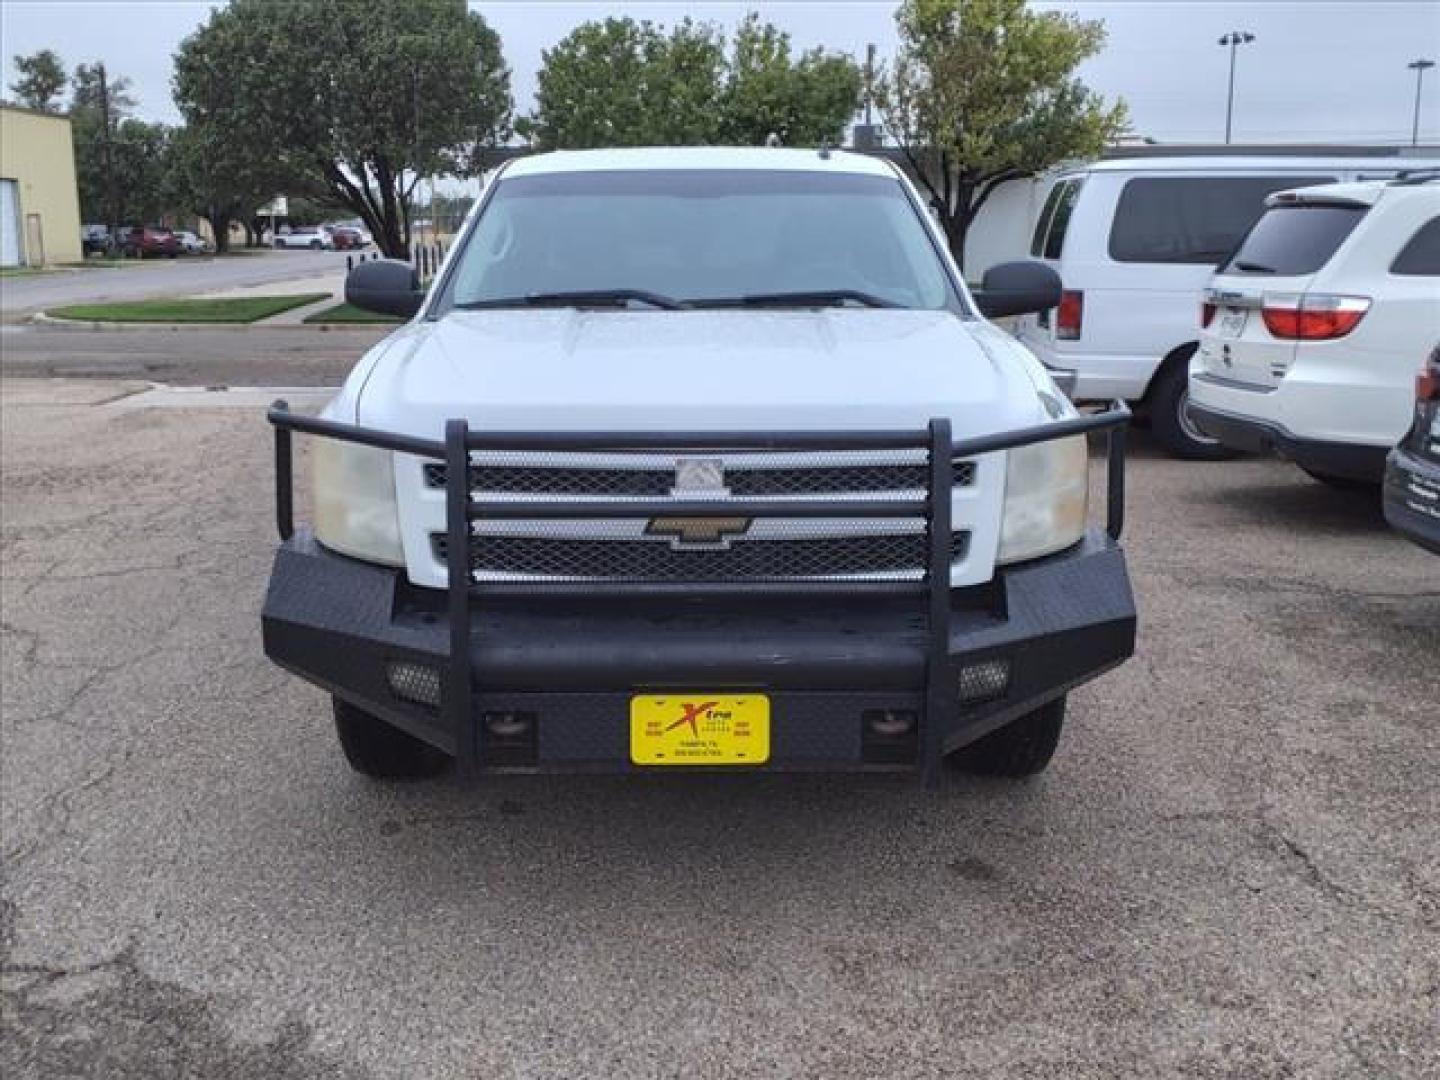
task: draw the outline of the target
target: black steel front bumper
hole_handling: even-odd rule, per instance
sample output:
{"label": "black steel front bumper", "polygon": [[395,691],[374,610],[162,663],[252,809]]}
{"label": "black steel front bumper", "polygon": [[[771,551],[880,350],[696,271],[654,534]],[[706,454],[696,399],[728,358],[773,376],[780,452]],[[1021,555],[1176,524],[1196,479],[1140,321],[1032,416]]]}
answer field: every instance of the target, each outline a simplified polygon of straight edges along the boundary
{"label": "black steel front bumper", "polygon": [[1383,504],[1385,517],[1392,527],[1426,550],[1440,554],[1440,464],[1427,461],[1400,448],[1391,451],[1385,476]]}
{"label": "black steel front bumper", "polygon": [[[294,416],[279,403],[269,416],[276,427],[277,512],[282,540],[262,614],[265,651],[277,664],[456,757],[462,769],[630,771],[629,704],[634,694],[661,691],[763,693],[771,700],[770,770],[909,768],[934,781],[941,758],[1127,659],[1134,651],[1135,605],[1118,539],[1123,524],[1125,408],[980,439],[952,440],[946,421],[933,421],[925,432],[475,434],[453,420],[442,443]],[[810,584],[790,589],[752,581],[717,587],[486,584],[472,579],[467,559],[451,556],[446,590],[413,588],[403,572],[332,554],[292,523],[290,435],[296,430],[446,461],[448,549],[467,553],[477,518],[590,519],[658,514],[826,517],[924,515],[929,563],[920,581]],[[643,449],[704,446],[779,449],[925,448],[929,485],[923,498],[803,501],[725,499],[724,504],[667,500],[506,502],[480,500],[468,488],[470,453],[478,449]],[[953,590],[949,583],[953,461],[977,454],[1103,429],[1110,434],[1108,526],[1065,552],[1001,570],[985,585]],[[398,693],[390,673],[396,663],[429,668],[439,692],[428,705]],[[877,742],[867,721],[876,711],[911,715],[913,738]],[[491,716],[523,716],[532,741],[518,748],[492,736]],[[978,666],[1004,660],[1005,678],[981,680]]]}
{"label": "black steel front bumper", "polygon": [[[949,700],[934,718],[924,714],[928,639],[924,607],[899,597],[502,598],[474,608],[470,616],[471,723],[490,712],[533,715],[539,733],[535,768],[628,769],[628,706],[633,693],[666,689],[755,691],[771,696],[773,770],[919,766],[918,756],[896,762],[891,747],[867,762],[863,717],[870,710],[910,711],[940,726],[942,753],[953,750],[1122,662],[1133,653],[1136,616],[1122,551],[1105,535],[1094,533],[1069,552],[1000,573],[991,585],[953,592],[946,657]],[[403,573],[332,554],[302,530],[279,548],[263,612],[264,651],[281,666],[454,755],[458,740],[440,711],[397,698],[386,679],[387,663],[410,660],[443,669],[448,660],[449,632],[440,598],[406,584]],[[962,668],[992,658],[1011,662],[1005,691],[988,700],[963,705],[958,698]]]}
{"label": "black steel front bumper", "polygon": [[1198,404],[1192,398],[1188,407],[1190,415],[1199,428],[1228,448],[1255,454],[1277,453],[1304,469],[1324,475],[1367,482],[1378,482],[1384,474],[1386,448],[1354,444],[1305,439],[1297,436],[1278,424],[1237,415]]}

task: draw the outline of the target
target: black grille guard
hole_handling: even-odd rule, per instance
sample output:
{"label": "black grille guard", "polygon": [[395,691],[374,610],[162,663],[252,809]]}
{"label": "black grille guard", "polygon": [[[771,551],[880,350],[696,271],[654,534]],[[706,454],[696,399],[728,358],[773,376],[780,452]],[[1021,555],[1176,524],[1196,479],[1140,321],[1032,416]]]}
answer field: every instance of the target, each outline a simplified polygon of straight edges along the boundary
{"label": "black grille guard", "polygon": [[[675,516],[732,516],[806,518],[877,518],[915,516],[925,518],[927,565],[921,580],[778,583],[768,581],[704,583],[698,587],[687,582],[475,582],[467,558],[447,558],[447,602],[450,648],[443,676],[441,714],[454,732],[459,767],[466,772],[479,765],[477,730],[472,718],[471,603],[478,596],[499,593],[696,593],[866,592],[922,594],[927,598],[928,638],[925,685],[926,717],[942,716],[946,709],[952,550],[952,497],[955,460],[1093,432],[1107,432],[1107,533],[1118,542],[1124,526],[1126,430],[1132,413],[1122,400],[1102,412],[983,436],[954,439],[949,419],[933,419],[921,430],[646,432],[472,432],[463,418],[447,421],[443,440],[426,439],[293,414],[284,400],[275,402],[266,415],[275,432],[276,508],[279,537],[286,542],[294,535],[292,434],[315,435],[421,457],[446,464],[446,546],[449,552],[470,552],[474,520],[581,520]],[[840,500],[727,499],[719,506],[714,500],[557,498],[543,502],[474,499],[468,485],[471,451],[555,452],[672,450],[823,451],[904,449],[926,452],[927,490],[918,498]],[[924,722],[921,741],[921,770],[926,784],[937,783],[942,752],[940,724]]]}

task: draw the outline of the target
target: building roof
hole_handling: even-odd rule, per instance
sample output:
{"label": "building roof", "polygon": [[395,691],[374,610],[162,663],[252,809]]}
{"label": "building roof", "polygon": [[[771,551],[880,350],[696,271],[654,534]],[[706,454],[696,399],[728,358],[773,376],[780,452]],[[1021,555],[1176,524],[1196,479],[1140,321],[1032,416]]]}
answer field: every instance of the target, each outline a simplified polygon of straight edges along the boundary
{"label": "building roof", "polygon": [[585,171],[720,169],[835,172],[893,177],[894,173],[887,163],[873,156],[837,150],[821,151],[814,149],[734,147],[667,147],[564,151],[535,154],[517,158],[506,172],[511,177]]}
{"label": "building roof", "polygon": [[6,101],[0,100],[0,111],[11,112],[70,123],[70,115],[68,111],[59,111],[41,110],[19,105]]}

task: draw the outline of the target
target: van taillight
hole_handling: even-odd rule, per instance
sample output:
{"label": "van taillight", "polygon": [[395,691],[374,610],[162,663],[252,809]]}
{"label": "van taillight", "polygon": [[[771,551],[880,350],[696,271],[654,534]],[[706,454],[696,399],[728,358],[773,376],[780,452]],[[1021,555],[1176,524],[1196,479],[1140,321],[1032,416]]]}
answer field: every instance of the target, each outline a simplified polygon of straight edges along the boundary
{"label": "van taillight", "polygon": [[1203,302],[1201,306],[1201,328],[1208,328],[1211,324],[1216,313],[1217,307],[1216,303],[1207,302]]}
{"label": "van taillight", "polygon": [[1440,400],[1440,363],[1432,359],[1421,373],[1416,377],[1416,401],[1431,401]]}
{"label": "van taillight", "polygon": [[1076,290],[1064,290],[1061,294],[1056,316],[1055,338],[1062,340],[1076,340],[1080,339],[1083,320],[1083,292]]}
{"label": "van taillight", "polygon": [[1291,294],[1265,294],[1262,311],[1263,322],[1273,337],[1290,340],[1325,340],[1339,338],[1351,332],[1364,316],[1371,303],[1370,298],[1321,294],[1307,294],[1302,297]]}

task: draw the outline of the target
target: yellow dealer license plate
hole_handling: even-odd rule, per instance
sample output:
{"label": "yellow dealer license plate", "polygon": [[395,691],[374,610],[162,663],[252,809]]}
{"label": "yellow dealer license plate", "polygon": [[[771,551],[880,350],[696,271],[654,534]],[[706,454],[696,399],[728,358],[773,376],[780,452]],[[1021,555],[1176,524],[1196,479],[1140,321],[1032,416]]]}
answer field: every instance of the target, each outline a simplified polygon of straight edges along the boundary
{"label": "yellow dealer license plate", "polygon": [[635,696],[630,703],[630,751],[633,764],[652,766],[717,765],[759,765],[768,761],[770,750],[770,707],[765,695],[669,694]]}

